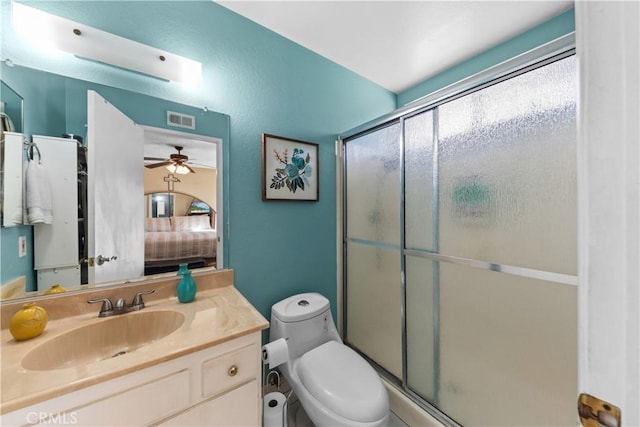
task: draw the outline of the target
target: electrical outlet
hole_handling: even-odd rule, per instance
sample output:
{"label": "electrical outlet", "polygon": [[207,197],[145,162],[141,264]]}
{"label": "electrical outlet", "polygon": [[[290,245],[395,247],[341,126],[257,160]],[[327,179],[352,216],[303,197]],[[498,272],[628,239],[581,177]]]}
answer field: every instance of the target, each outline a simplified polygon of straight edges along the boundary
{"label": "electrical outlet", "polygon": [[27,252],[27,249],[26,236],[19,236],[18,243],[18,257],[22,257],[26,256]]}

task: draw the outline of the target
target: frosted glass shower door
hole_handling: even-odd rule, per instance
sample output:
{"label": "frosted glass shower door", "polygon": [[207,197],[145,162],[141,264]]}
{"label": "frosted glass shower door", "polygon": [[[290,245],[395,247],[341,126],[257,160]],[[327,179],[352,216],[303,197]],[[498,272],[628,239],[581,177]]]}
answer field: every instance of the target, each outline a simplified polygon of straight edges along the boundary
{"label": "frosted glass shower door", "polygon": [[[406,306],[406,354],[407,386],[426,400],[433,403],[437,402],[439,368],[438,325],[439,324],[437,266],[432,260],[409,255],[405,258]],[[434,122],[436,112],[429,110],[404,120],[404,135],[405,217],[405,247],[413,251],[436,253],[438,248],[437,233],[437,147],[434,143],[437,138],[437,127]]]}
{"label": "frosted glass shower door", "polygon": [[440,253],[454,256],[571,275],[577,274],[577,224],[576,151],[576,104],[575,57],[569,57],[491,86],[445,104],[439,107],[439,189],[441,196],[439,210]]}
{"label": "frosted glass shower door", "polygon": [[466,426],[551,426],[576,425],[577,367],[577,272],[576,59],[567,51],[529,68],[443,100],[390,117],[383,126],[345,138],[345,339],[386,371],[407,394],[442,420],[449,419]]}
{"label": "frosted glass shower door", "polygon": [[570,425],[575,423],[575,403],[577,391],[577,292],[575,277],[577,269],[576,84],[575,57],[568,57],[439,106],[438,155],[439,210],[439,253],[448,257],[439,263],[439,383],[438,406],[464,425]]}
{"label": "frosted glass shower door", "polygon": [[402,328],[401,323],[402,303],[401,299],[400,266],[400,125],[394,124],[351,141],[346,145],[346,215],[347,254],[346,259],[347,280],[348,284],[346,298],[346,340],[352,345],[396,376],[402,376]]}

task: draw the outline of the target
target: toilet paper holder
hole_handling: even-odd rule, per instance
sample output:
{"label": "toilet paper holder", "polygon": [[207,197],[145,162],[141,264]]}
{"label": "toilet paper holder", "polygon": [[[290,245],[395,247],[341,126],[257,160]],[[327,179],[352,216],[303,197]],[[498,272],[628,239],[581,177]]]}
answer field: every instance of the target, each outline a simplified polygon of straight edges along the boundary
{"label": "toilet paper holder", "polygon": [[288,413],[289,399],[292,393],[292,390],[286,395],[280,392],[271,392],[264,396],[263,407],[263,427],[288,427]]}
{"label": "toilet paper holder", "polygon": [[[280,391],[281,379],[279,372],[276,370],[271,370],[267,375],[265,380],[266,382],[266,386],[272,385],[276,385],[277,389],[277,391]],[[270,378],[271,378],[274,373],[275,375],[275,382],[271,382]]]}
{"label": "toilet paper holder", "polygon": [[262,360],[264,364],[272,369],[282,364],[287,362],[288,356],[288,338],[280,338],[265,344],[262,347]]}

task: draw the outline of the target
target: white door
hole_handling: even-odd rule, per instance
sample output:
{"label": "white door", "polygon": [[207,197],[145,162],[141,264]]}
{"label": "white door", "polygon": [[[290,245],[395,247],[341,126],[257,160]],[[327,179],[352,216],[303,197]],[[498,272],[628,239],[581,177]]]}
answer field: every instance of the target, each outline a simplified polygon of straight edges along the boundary
{"label": "white door", "polygon": [[640,72],[640,2],[602,2],[576,1],[576,43],[580,80],[578,151],[579,260],[579,392],[591,394],[621,408],[623,426],[640,426],[640,180],[640,90],[638,76]]}
{"label": "white door", "polygon": [[88,257],[94,259],[94,265],[89,267],[89,283],[107,282],[137,277],[144,275],[144,195],[143,172],[143,129],[94,91],[88,91],[88,103],[87,158],[89,175],[88,182]]}

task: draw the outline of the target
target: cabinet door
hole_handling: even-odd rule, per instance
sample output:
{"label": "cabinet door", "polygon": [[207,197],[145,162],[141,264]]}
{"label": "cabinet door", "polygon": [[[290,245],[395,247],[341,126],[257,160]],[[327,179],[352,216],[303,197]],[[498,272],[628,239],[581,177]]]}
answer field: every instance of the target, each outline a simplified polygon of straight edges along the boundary
{"label": "cabinet door", "polygon": [[254,380],[242,386],[222,395],[203,402],[176,416],[159,424],[163,426],[226,426],[261,426],[261,414],[259,409],[258,394],[258,382]]}
{"label": "cabinet door", "polygon": [[138,426],[147,425],[169,414],[176,412],[189,405],[189,371],[185,369],[180,371],[118,393],[87,405],[69,410],[56,417],[50,417],[45,424],[71,423],[82,426]]}

